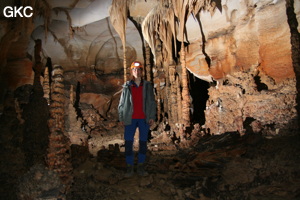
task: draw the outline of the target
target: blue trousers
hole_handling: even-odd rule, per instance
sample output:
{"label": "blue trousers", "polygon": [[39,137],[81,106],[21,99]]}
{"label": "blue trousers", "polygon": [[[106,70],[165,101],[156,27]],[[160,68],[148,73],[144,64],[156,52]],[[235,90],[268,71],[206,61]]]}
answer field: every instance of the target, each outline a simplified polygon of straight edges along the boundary
{"label": "blue trousers", "polygon": [[132,165],[134,165],[134,160],[133,145],[136,128],[139,128],[139,146],[138,159],[138,163],[144,163],[146,158],[147,146],[148,134],[149,130],[149,126],[145,119],[132,119],[132,123],[130,125],[126,125],[125,128],[124,138],[125,140],[125,149],[126,163]]}

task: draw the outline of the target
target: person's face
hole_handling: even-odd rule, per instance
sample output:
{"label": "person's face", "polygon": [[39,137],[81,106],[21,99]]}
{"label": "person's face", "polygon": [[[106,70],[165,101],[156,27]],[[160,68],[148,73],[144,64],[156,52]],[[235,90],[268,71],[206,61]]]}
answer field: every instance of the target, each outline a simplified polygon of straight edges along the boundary
{"label": "person's face", "polygon": [[141,78],[142,76],[142,68],[138,67],[134,67],[133,69],[132,67],[132,74],[134,78]]}

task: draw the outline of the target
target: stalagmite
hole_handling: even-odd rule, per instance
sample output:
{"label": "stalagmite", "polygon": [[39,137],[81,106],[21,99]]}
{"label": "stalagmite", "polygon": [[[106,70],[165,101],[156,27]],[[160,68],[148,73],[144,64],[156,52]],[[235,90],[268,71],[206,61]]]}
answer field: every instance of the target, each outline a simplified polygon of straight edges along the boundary
{"label": "stalagmite", "polygon": [[174,109],[174,108],[178,108],[177,99],[177,87],[176,78],[178,78],[176,75],[176,66],[174,65],[170,65],[169,68],[169,76],[170,84],[169,89],[170,87],[170,92],[168,98],[170,102],[169,105],[169,109],[170,117],[169,115],[170,120],[170,124],[173,125],[178,121],[178,109]]}
{"label": "stalagmite", "polygon": [[177,113],[178,117],[178,121],[180,121],[180,118],[181,120],[183,116],[182,111],[182,98],[181,85],[179,77],[177,77],[176,82],[176,86],[177,92],[176,90],[177,98],[177,102],[178,110],[177,108],[178,112]]}
{"label": "stalagmite", "polygon": [[70,87],[70,103],[73,104],[75,103],[74,88],[74,87],[72,84]]}
{"label": "stalagmite", "polygon": [[175,15],[179,18],[180,23],[179,28],[181,36],[181,44],[180,59],[182,71],[182,79],[181,77],[182,83],[182,122],[185,126],[189,126],[190,122],[190,114],[189,110],[190,104],[189,92],[187,76],[187,72],[185,60],[184,36],[184,32],[185,28],[186,18],[188,10],[188,0],[180,1],[175,1],[173,0],[174,10]]}
{"label": "stalagmite", "polygon": [[88,142],[88,134],[82,130],[81,125],[82,127],[83,121],[81,117],[77,115],[76,110],[74,106],[75,101],[74,92],[74,87],[75,86],[71,85],[70,90],[70,100],[67,107],[67,111],[68,115],[66,118],[66,132],[70,140],[71,144],[81,145],[82,146],[86,146]]}
{"label": "stalagmite", "polygon": [[[160,81],[161,76],[163,60],[162,50],[161,43],[159,39],[158,38],[156,43],[157,45],[155,49],[157,55],[155,64],[154,65],[152,70],[153,72],[153,80],[156,91],[156,95],[157,107],[157,120],[159,121],[161,120],[162,110],[161,102],[163,97],[161,87],[161,79]],[[151,52],[151,50],[149,46],[149,55]]]}
{"label": "stalagmite", "polygon": [[157,121],[160,122],[161,120],[162,111],[161,104],[162,99],[160,86],[160,82],[158,79],[156,90],[156,94],[157,110]]}
{"label": "stalagmite", "polygon": [[22,113],[23,111],[20,107],[20,105],[17,99],[16,98],[14,102],[15,104],[15,109],[17,116],[17,118],[20,124],[24,124],[25,121],[22,117]]}
{"label": "stalagmite", "polygon": [[145,60],[145,67],[146,75],[145,73],[146,80],[151,81],[151,59],[150,61],[151,57],[151,50],[148,43],[146,43],[148,42],[144,40],[145,48],[145,55],[146,59]]}
{"label": "stalagmite", "polygon": [[69,138],[65,134],[65,120],[64,122],[65,111],[64,106],[65,108],[64,84],[63,83],[64,79],[63,74],[63,69],[60,65],[55,65],[52,74],[51,94],[50,113],[50,117],[48,124],[50,130],[49,143],[47,157],[47,163],[49,168],[59,173],[59,175],[63,183],[67,186],[66,191],[71,185],[73,177],[72,176],[72,166],[69,160],[70,144]]}
{"label": "stalagmite", "polygon": [[43,85],[44,97],[47,101],[48,105],[50,104],[50,87],[49,83],[50,85],[49,78],[49,71],[48,67],[46,67],[44,73]]}
{"label": "stalagmite", "polygon": [[190,106],[191,102],[190,97],[188,85],[188,77],[185,60],[185,53],[183,41],[181,47],[181,52],[180,57],[181,57],[182,75],[182,122],[185,126],[189,126],[190,124]]}

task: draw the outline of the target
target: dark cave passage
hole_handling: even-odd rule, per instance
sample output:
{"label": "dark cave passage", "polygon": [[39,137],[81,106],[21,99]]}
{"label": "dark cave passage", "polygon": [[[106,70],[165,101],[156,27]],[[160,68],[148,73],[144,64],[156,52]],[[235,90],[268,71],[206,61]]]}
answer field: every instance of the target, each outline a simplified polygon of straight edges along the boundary
{"label": "dark cave passage", "polygon": [[190,85],[190,93],[192,100],[192,107],[193,109],[191,115],[191,122],[194,123],[198,123],[202,125],[205,123],[205,116],[204,111],[206,107],[206,102],[208,99],[209,98],[208,93],[209,83],[200,79],[196,77],[191,73],[189,73]]}

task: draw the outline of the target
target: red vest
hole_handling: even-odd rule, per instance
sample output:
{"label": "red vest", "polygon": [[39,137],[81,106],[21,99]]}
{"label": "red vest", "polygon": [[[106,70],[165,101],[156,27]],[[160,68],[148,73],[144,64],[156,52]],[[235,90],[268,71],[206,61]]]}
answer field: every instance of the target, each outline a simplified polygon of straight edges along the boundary
{"label": "red vest", "polygon": [[132,80],[131,89],[133,105],[133,110],[132,119],[145,119],[145,115],[143,109],[143,83],[142,81],[138,87]]}

